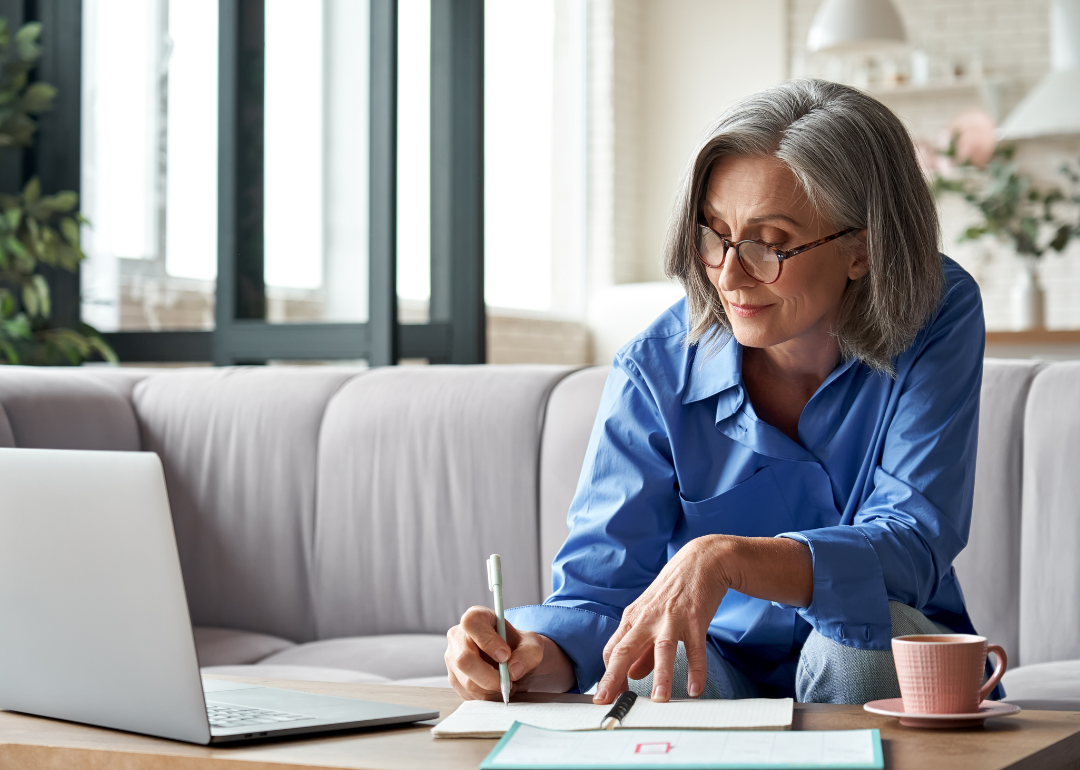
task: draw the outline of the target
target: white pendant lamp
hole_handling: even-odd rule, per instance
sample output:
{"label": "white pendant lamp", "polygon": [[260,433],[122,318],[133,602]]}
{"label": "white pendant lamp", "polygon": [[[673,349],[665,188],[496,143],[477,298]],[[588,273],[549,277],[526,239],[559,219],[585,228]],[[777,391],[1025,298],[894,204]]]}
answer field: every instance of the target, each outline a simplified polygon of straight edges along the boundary
{"label": "white pendant lamp", "polygon": [[866,52],[907,43],[907,38],[903,23],[896,9],[890,0],[824,0],[814,17],[807,39],[807,49],[813,53],[833,53]]}
{"label": "white pendant lamp", "polygon": [[1043,136],[1074,134],[1080,133],[1080,0],[1053,0],[1050,10],[1050,36],[1051,70],[1006,118],[999,131],[999,138],[1005,140],[1022,139]]}

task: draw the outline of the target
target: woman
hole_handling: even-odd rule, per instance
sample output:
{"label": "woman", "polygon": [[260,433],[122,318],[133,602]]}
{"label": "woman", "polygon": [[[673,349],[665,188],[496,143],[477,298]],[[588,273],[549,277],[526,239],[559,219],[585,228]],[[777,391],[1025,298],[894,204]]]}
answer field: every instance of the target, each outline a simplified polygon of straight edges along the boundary
{"label": "woman", "polygon": [[911,139],[897,118],[873,98],[837,83],[791,81],[742,101],[723,116],[693,162],[669,233],[666,272],[681,281],[688,295],[618,353],[605,389],[569,519],[570,535],[554,562],[554,591],[544,604],[509,611],[508,644],[496,636],[492,611],[473,607],[449,633],[446,658],[451,683],[464,698],[499,698],[498,661],[507,660],[518,691],[596,691],[595,702],[607,703],[629,686],[662,702],[672,697],[796,696],[801,702],[860,702],[899,695],[889,644],[892,635],[972,630],[952,562],[966,543],[971,512],[984,336],[981,299],[972,278],[937,250],[938,225],[933,199],[918,166]]}

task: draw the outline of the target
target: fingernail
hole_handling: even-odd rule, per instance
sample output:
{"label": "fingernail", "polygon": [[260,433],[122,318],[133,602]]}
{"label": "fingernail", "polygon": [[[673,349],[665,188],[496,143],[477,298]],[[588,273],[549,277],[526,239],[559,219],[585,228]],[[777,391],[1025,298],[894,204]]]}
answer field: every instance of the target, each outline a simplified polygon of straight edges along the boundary
{"label": "fingernail", "polygon": [[688,689],[688,693],[691,698],[699,696],[699,688],[697,682],[689,684]]}
{"label": "fingernail", "polygon": [[509,651],[505,649],[499,649],[495,654],[495,658],[497,662],[501,663],[505,662],[509,659],[510,655]]}
{"label": "fingernail", "polygon": [[606,700],[608,696],[607,688],[600,688],[597,692],[595,698],[598,700]]}
{"label": "fingernail", "polygon": [[653,690],[652,700],[662,700],[666,699],[667,693],[667,689],[662,686],[658,686]]}
{"label": "fingernail", "polygon": [[516,662],[510,666],[510,673],[512,678],[516,680],[524,673],[524,663]]}

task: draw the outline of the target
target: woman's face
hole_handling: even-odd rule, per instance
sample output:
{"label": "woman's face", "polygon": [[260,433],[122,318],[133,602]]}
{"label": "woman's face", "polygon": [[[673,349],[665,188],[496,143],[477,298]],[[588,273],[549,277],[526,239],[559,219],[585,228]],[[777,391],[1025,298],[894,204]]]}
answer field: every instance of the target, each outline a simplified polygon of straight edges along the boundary
{"label": "woman's face", "polygon": [[[716,287],[737,341],[746,347],[763,348],[798,340],[815,345],[829,341],[847,282],[864,276],[868,268],[862,250],[841,249],[835,240],[784,261],[779,280],[768,285],[757,282],[746,273],[730,249],[720,269],[706,268],[710,282]],[[799,247],[840,230],[816,214],[789,168],[774,157],[723,158],[714,165],[709,178],[704,208],[704,222],[732,243],[747,239],[759,240],[783,250]]]}

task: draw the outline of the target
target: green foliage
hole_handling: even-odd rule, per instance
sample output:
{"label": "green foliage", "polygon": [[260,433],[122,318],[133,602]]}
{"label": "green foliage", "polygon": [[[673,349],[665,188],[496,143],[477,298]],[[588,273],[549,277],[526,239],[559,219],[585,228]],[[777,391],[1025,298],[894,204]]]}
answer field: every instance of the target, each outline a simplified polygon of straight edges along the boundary
{"label": "green foliage", "polygon": [[[115,354],[92,327],[80,323],[77,329],[54,328],[51,323],[52,302],[49,284],[40,269],[42,265],[74,272],[85,257],[80,247],[79,226],[90,224],[77,212],[78,194],[67,190],[43,196],[39,180],[34,176],[19,195],[0,194],[0,363],[40,365],[78,364],[96,356],[115,363]],[[37,41],[41,31],[40,23],[28,23],[11,36],[6,19],[0,18],[0,152],[31,147],[37,127],[34,116],[50,109],[57,91],[51,84],[28,81],[42,51]]]}
{"label": "green foliage", "polygon": [[[1013,160],[1014,148],[1000,145],[985,168],[975,167],[968,162],[958,165],[948,177],[936,172],[934,179],[934,191],[938,196],[949,193],[958,194],[981,214],[981,221],[965,230],[959,240],[968,241],[990,236],[1012,245],[1018,255],[1040,259],[1050,248],[1059,253],[1067,247],[1073,238],[1080,237],[1080,216],[1073,219],[1065,218],[1060,214],[1061,204],[1072,204],[1074,209],[1080,205],[1080,176],[1070,164],[1063,164],[1060,171],[1068,181],[1068,193],[1056,187],[1038,187],[1029,175],[1020,172]],[[943,155],[955,158],[955,138]]]}

